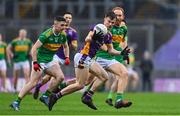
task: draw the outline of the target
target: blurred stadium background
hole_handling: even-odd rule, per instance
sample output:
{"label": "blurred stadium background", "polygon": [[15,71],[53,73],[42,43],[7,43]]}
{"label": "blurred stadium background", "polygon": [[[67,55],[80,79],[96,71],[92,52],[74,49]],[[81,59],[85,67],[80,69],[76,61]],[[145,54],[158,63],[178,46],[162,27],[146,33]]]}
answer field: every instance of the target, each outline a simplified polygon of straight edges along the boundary
{"label": "blurred stadium background", "polygon": [[[154,70],[152,75],[153,83],[153,90],[157,92],[180,92],[180,37],[180,0],[0,0],[0,33],[2,33],[4,39],[8,44],[12,39],[18,35],[18,31],[21,27],[27,29],[28,33],[28,37],[32,38],[33,42],[35,42],[41,32],[50,26],[51,26],[53,17],[56,15],[62,15],[65,11],[69,11],[73,13],[73,26],[78,32],[78,36],[79,46],[81,46],[87,33],[88,27],[90,25],[102,21],[105,12],[113,7],[117,6],[121,6],[125,9],[125,14],[128,27],[128,35],[129,43],[136,48],[135,53],[136,58],[137,62],[137,69],[140,75],[141,73],[138,67],[138,63],[141,61],[143,52],[146,50],[150,51],[154,64]],[[64,72],[66,76],[74,76],[73,63],[71,63],[72,68],[68,67],[63,67]],[[12,70],[10,67],[8,70],[8,77],[12,77]]]}

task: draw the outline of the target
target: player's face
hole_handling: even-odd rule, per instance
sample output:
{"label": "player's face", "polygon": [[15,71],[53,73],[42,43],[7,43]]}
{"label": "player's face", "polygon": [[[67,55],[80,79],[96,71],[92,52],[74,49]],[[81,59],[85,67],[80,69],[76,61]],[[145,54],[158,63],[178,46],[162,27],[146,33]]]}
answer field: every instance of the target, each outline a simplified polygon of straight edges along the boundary
{"label": "player's face", "polygon": [[112,26],[115,22],[116,19],[110,19],[109,17],[105,17],[104,20],[104,24],[108,29],[112,27]]}
{"label": "player's face", "polygon": [[117,22],[122,22],[120,21],[124,20],[124,15],[122,11],[120,10],[114,10],[115,15],[116,13],[117,18]]}
{"label": "player's face", "polygon": [[69,24],[72,22],[72,15],[70,14],[65,14],[64,17],[66,19],[66,23]]}
{"label": "player's face", "polygon": [[54,29],[54,31],[59,32],[65,29],[65,22],[63,21],[56,21],[55,19],[53,27]]}
{"label": "player's face", "polygon": [[23,39],[24,38],[26,37],[27,33],[27,31],[23,29],[22,28],[19,32],[19,37]]}

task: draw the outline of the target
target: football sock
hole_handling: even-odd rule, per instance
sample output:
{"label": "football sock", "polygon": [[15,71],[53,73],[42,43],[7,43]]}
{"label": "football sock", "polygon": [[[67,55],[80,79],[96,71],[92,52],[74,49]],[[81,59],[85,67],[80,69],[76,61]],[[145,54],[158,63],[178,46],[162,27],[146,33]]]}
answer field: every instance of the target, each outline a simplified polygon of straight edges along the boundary
{"label": "football sock", "polygon": [[92,91],[88,91],[86,95],[85,94],[85,99],[91,99],[92,95],[93,97],[94,92]]}
{"label": "football sock", "polygon": [[56,95],[57,100],[58,99],[62,97],[61,91],[60,93],[59,91]]}
{"label": "football sock", "polygon": [[63,83],[60,83],[58,87],[59,89],[63,89],[63,88],[67,87],[67,86],[66,82],[61,82]]}
{"label": "football sock", "polygon": [[107,96],[108,99],[112,99],[113,95],[113,91],[110,91],[108,94],[108,98]]}
{"label": "football sock", "polygon": [[39,83],[35,86],[38,88],[40,88],[42,85],[42,83]]}
{"label": "football sock", "polygon": [[117,93],[116,100],[116,102],[118,102],[122,100],[123,98],[123,93]]}
{"label": "football sock", "polygon": [[19,105],[22,99],[19,97],[18,97],[16,101],[16,103],[17,101]]}
{"label": "football sock", "polygon": [[44,94],[43,92],[43,95],[48,96],[52,95],[50,94],[52,93],[48,90],[46,90]]}

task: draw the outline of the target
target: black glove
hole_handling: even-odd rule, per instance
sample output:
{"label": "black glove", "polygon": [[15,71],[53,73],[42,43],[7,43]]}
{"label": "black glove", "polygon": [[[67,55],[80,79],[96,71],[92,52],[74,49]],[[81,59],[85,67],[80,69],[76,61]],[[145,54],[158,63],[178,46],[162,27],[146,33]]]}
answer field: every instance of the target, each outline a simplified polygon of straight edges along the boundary
{"label": "black glove", "polygon": [[92,40],[101,39],[99,38],[104,38],[104,36],[102,32],[100,31],[97,33],[95,30],[94,33],[92,37]]}
{"label": "black glove", "polygon": [[122,50],[121,53],[122,56],[128,56],[130,52],[130,48],[129,50],[128,46]]}
{"label": "black glove", "polygon": [[121,55],[123,56],[123,60],[127,60],[127,64],[129,64],[129,58],[130,48],[129,50],[128,46],[121,51]]}

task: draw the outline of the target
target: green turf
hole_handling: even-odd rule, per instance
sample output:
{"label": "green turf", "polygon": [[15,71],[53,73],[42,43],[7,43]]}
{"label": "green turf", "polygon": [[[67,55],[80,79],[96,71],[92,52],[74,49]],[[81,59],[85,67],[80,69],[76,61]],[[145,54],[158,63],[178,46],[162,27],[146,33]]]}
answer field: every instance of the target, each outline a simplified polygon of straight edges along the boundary
{"label": "green turf", "polygon": [[97,93],[94,97],[94,103],[97,105],[98,109],[97,111],[88,108],[88,107],[81,103],[80,99],[81,95],[80,93],[77,93],[66,96],[60,100],[58,102],[54,107],[52,111],[48,111],[48,108],[42,104],[39,100],[34,100],[31,95],[26,96],[24,100],[22,101],[21,106],[21,110],[18,112],[11,109],[10,110],[9,104],[15,99],[17,95],[10,94],[4,93],[0,93],[0,115],[27,115],[31,114],[31,115],[35,114],[40,115],[153,115],[151,114],[158,115],[180,115],[180,94],[170,93],[127,93],[124,98],[130,99],[133,103],[133,105],[129,108],[116,109],[105,104],[105,99],[107,95],[106,93]]}

